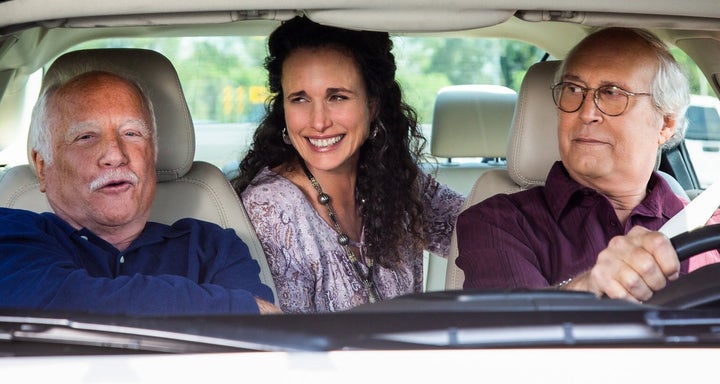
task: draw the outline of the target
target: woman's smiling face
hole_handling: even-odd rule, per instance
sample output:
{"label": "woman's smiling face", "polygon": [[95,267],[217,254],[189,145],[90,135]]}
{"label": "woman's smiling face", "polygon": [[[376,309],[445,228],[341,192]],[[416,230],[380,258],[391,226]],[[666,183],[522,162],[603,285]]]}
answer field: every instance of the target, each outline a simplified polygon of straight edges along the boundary
{"label": "woman's smiling face", "polygon": [[349,54],[334,48],[324,47],[311,49],[307,48],[299,49],[291,54],[283,63],[281,80],[284,98],[285,119],[290,140],[311,171],[316,172],[355,172],[359,155],[359,149],[368,137],[372,115],[365,85],[357,64]]}

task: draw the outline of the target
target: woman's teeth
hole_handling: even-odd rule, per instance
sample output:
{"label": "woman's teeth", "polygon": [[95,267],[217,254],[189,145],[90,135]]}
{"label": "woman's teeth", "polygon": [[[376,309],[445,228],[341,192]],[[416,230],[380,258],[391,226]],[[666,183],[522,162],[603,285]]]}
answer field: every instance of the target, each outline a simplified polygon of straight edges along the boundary
{"label": "woman's teeth", "polygon": [[314,146],[319,147],[327,147],[333,145],[338,142],[342,139],[343,135],[339,135],[334,137],[322,139],[316,139],[308,138],[309,142]]}

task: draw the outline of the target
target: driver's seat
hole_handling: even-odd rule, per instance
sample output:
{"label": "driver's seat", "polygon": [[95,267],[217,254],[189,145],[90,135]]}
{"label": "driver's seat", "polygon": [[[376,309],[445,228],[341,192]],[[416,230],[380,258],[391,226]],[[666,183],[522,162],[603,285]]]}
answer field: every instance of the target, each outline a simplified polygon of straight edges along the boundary
{"label": "driver's seat", "polygon": [[[560,159],[557,135],[557,109],[550,94],[556,72],[559,68],[561,61],[546,61],[536,63],[529,68],[521,85],[507,149],[507,170],[501,169],[488,170],[477,179],[470,192],[464,205],[463,210],[487,198],[500,193],[508,194],[544,185],[546,177],[553,164]],[[464,272],[455,264],[458,254],[456,233],[453,233],[450,246],[445,284],[446,289],[462,289],[464,280]],[[690,200],[681,185],[669,175],[663,172],[659,172],[682,199]]]}

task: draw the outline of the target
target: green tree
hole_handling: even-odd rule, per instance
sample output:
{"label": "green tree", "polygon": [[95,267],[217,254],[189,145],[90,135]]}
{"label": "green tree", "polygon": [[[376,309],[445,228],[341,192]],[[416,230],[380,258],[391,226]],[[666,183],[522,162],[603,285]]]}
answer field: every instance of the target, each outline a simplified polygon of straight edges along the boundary
{"label": "green tree", "polygon": [[474,84],[489,84],[504,85],[517,91],[528,67],[541,58],[543,51],[526,43],[512,40],[496,39],[394,37],[395,46],[394,50],[398,66],[397,78],[404,85],[406,101],[415,107],[419,114],[422,123],[431,123],[435,96],[441,87],[451,85]]}
{"label": "green tree", "polygon": [[262,65],[265,57],[266,41],[264,37],[186,37],[184,38],[132,38],[97,40],[83,44],[73,49],[93,48],[134,47],[154,50],[161,53],[170,59],[177,71],[190,109],[195,120],[208,120],[224,122],[250,121],[258,119],[258,106],[252,104],[247,95],[238,95],[233,92],[233,110],[228,114],[223,109],[223,89],[227,88],[248,90],[252,86],[265,86],[266,74]]}
{"label": "green tree", "polygon": [[683,51],[678,48],[672,48],[671,52],[686,73],[689,80],[691,93],[693,94],[706,95],[715,95],[707,79],[700,69],[690,57]]}
{"label": "green tree", "polygon": [[480,39],[470,39],[453,38],[444,40],[444,44],[440,46],[435,51],[425,73],[442,73],[446,75],[452,84],[479,84],[484,83],[497,84],[501,81],[498,77],[498,70],[499,64],[498,60],[500,48],[496,40]]}
{"label": "green tree", "polygon": [[504,40],[500,42],[501,47],[500,66],[501,72],[503,79],[503,83],[501,84],[518,91],[527,69],[534,63],[539,61],[544,53],[538,47],[525,43],[512,40]]}

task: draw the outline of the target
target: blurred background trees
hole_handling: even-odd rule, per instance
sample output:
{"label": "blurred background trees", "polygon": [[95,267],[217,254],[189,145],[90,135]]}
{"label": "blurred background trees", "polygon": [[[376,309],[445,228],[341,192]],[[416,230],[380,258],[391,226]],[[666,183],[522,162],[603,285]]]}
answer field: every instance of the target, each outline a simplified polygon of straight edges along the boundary
{"label": "blurred background trees", "polygon": [[[201,122],[257,122],[264,113],[264,103],[268,95],[266,84],[267,75],[263,67],[266,50],[266,37],[213,37],[145,39],[109,39],[88,43],[76,48],[117,47],[132,46],[156,50],[168,56],[177,68],[194,120]],[[416,109],[422,123],[429,124],[432,120],[432,113],[435,95],[440,88],[450,85],[469,84],[489,84],[504,85],[517,91],[527,68],[533,63],[541,60],[545,53],[536,47],[516,40],[424,37],[401,37],[394,37],[394,52],[398,66],[397,78],[403,89],[407,102]],[[675,49],[673,53],[690,74],[693,93],[706,95],[710,90],[704,79],[697,76],[699,70],[682,51]]]}

